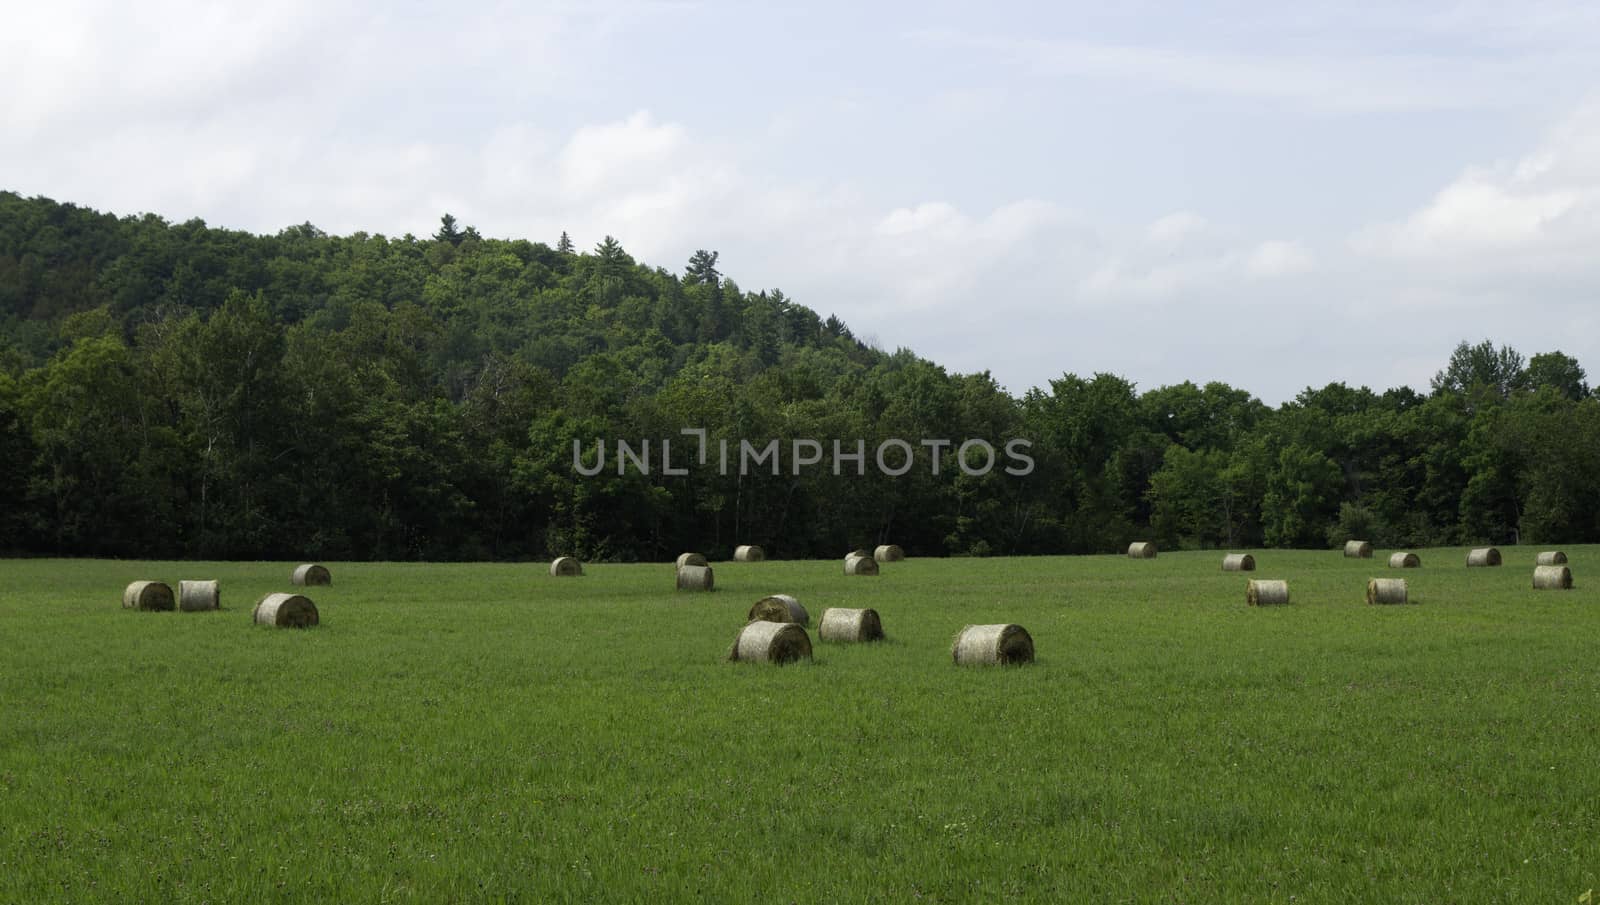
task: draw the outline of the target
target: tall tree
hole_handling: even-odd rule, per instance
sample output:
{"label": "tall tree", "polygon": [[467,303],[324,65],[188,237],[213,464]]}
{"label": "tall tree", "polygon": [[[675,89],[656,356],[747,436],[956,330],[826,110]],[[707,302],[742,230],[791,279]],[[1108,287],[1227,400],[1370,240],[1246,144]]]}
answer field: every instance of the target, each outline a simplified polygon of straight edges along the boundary
{"label": "tall tree", "polygon": [[456,217],[446,212],[441,218],[441,227],[433,236],[434,240],[454,245],[459,245],[465,237],[464,233],[458,229]]}

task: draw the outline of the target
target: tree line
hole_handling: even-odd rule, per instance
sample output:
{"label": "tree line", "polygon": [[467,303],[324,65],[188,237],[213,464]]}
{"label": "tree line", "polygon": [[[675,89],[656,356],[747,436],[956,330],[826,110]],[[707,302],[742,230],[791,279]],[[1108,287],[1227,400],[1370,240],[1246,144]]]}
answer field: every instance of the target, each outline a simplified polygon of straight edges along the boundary
{"label": "tree line", "polygon": [[[637,263],[613,237],[582,253],[565,234],[551,244],[486,238],[446,215],[434,236],[328,235],[308,223],[265,236],[148,216],[123,218],[45,199],[0,192],[0,550],[22,553],[208,558],[517,559],[572,554],[588,559],[665,560],[688,548],[719,556],[745,542],[785,557],[836,557],[849,548],[893,541],[922,556],[1110,552],[1147,537],[1167,547],[1324,547],[1356,535],[1384,546],[1600,540],[1600,407],[1577,360],[1554,350],[1526,358],[1488,341],[1459,345],[1426,392],[1327,384],[1275,408],[1231,385],[1185,383],[1142,391],[1116,374],[1065,375],[1016,398],[985,374],[954,374],[904,349],[887,353],[776,290],[746,291],[720,272],[716,251],[698,251],[680,273]],[[702,428],[708,441],[862,440],[869,451],[894,438],[911,441],[914,466],[898,477],[879,470],[686,468],[687,475],[574,468],[573,444],[681,436],[681,428]],[[1029,443],[1030,474],[932,467],[920,438]]]}

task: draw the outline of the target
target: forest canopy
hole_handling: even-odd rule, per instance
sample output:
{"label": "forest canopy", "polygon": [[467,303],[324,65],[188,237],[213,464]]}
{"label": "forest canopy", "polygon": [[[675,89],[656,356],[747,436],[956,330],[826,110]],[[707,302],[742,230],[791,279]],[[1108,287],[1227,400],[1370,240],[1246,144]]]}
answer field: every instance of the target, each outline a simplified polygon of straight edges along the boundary
{"label": "forest canopy", "polygon": [[[783,557],[835,557],[850,548],[892,541],[921,556],[1111,552],[1140,537],[1171,547],[1324,547],[1357,536],[1383,546],[1600,540],[1600,409],[1578,361],[1556,350],[1525,357],[1488,340],[1458,345],[1426,392],[1327,384],[1272,409],[1240,387],[1186,383],[1143,390],[1116,374],[1064,375],[1015,398],[986,373],[955,374],[904,349],[889,354],[857,339],[840,317],[819,315],[776,290],[746,291],[722,273],[716,251],[698,250],[679,272],[640,264],[612,236],[581,252],[564,232],[554,243],[486,238],[447,213],[432,236],[328,235],[308,223],[267,236],[144,215],[124,217],[0,191],[0,552],[155,557],[386,559],[523,559],[570,553],[586,559],[665,560],[688,548],[719,556],[746,542]],[[1030,440],[1031,474],[930,469],[925,446],[907,474],[690,470],[687,475],[576,472],[573,442],[679,436],[682,427],[702,427],[712,440],[864,439],[869,451],[885,439]]]}

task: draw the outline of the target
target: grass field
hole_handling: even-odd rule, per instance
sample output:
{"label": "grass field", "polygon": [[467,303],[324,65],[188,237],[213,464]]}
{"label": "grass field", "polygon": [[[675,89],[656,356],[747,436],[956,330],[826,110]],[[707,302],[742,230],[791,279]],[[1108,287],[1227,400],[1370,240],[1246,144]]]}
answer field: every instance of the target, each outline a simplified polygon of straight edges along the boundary
{"label": "grass field", "polygon": [[[1219,572],[1220,552],[1121,557],[903,561],[871,577],[845,578],[840,562],[716,563],[716,593],[674,593],[671,565],[589,565],[583,578],[551,579],[543,565],[331,564],[335,585],[312,590],[323,624],[305,632],[252,626],[249,608],[262,593],[286,589],[292,564],[3,561],[0,572],[0,902],[1090,902],[1572,902],[1600,881],[1600,669],[1600,548],[1568,548],[1578,587],[1570,592],[1532,592],[1533,549],[1504,547],[1504,567],[1467,570],[1464,550],[1422,550],[1424,569],[1405,571],[1415,606],[1367,607],[1364,580],[1403,573],[1335,552],[1257,551],[1258,577],[1291,580],[1291,606],[1247,609],[1242,574]],[[773,591],[796,594],[816,621],[829,605],[876,607],[891,640],[878,646],[816,645],[814,663],[784,667],[721,662],[752,602]],[[960,669],[949,661],[949,640],[963,624],[1007,621],[1029,628],[1039,659],[1025,668]],[[220,578],[224,610],[211,613],[137,613],[120,609],[122,586],[134,579]]]}

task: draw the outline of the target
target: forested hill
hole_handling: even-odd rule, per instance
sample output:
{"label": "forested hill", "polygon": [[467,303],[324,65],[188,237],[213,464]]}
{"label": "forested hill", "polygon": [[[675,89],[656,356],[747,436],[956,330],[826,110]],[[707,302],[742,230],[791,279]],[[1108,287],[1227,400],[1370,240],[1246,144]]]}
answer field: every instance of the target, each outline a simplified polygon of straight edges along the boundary
{"label": "forested hill", "polygon": [[[777,291],[747,292],[720,274],[715,252],[698,252],[679,273],[639,265],[609,236],[591,250],[488,238],[446,217],[433,237],[328,236],[307,223],[266,237],[146,216],[125,218],[0,192],[0,551],[225,558],[528,558],[568,552],[585,558],[666,559],[691,548],[721,557],[736,543],[759,543],[776,555],[837,557],[849,548],[893,540],[918,555],[1111,551],[1144,536],[1170,546],[1323,546],[1354,534],[1381,544],[1600,540],[1600,410],[1576,361],[1555,351],[1524,358],[1488,342],[1456,349],[1428,394],[1327,385],[1273,410],[1239,388],[1186,384],[1141,391],[1117,375],[1066,376],[1015,399],[984,375],[954,375],[905,351],[885,355]],[[955,467],[949,448],[936,475],[924,440],[977,438],[999,449],[1020,438],[1036,467],[1027,475]],[[865,440],[866,464],[795,466],[793,439],[854,442]],[[905,476],[885,475],[873,453],[889,437],[907,440],[916,457]],[[780,440],[781,468],[738,468],[739,443]],[[652,473],[614,466],[615,440],[651,444]],[[594,477],[573,466],[573,441],[583,444],[587,471],[603,438],[614,456]],[[710,462],[698,465],[682,428],[705,428]],[[672,439],[678,474],[661,474],[659,439]],[[718,441],[734,446],[733,468],[717,467]]]}

